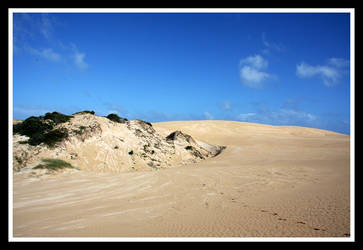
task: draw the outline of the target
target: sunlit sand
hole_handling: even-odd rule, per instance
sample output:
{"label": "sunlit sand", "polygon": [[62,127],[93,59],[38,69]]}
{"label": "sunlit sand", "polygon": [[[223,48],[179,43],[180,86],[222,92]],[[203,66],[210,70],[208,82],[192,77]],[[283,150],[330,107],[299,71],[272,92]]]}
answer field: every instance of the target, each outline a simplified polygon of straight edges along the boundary
{"label": "sunlit sand", "polygon": [[[228,121],[180,121],[154,123],[153,128],[164,137],[174,131],[179,130],[192,136],[195,140],[212,144],[226,146],[225,150],[216,156],[196,163],[150,171],[143,170],[120,173],[72,170],[38,177],[20,173],[14,175],[13,233],[15,237],[346,237],[350,235],[350,140],[349,136],[324,130],[300,127],[274,126]],[[91,169],[93,162],[88,162]]]}

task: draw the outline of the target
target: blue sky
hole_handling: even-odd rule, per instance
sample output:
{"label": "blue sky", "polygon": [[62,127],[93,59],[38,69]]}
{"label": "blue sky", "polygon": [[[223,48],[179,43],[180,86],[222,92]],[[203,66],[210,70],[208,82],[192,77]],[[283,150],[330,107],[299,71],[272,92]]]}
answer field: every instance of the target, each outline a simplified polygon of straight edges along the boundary
{"label": "blue sky", "polygon": [[350,134],[350,13],[153,13],[14,13],[13,20],[13,114],[15,119],[24,119],[33,115],[37,116],[54,111],[70,114],[84,110],[94,110],[96,114],[104,116],[112,112],[129,119],[142,119],[152,122],[179,120],[228,120],[252,122],[275,125],[293,125],[327,129],[346,134]]}

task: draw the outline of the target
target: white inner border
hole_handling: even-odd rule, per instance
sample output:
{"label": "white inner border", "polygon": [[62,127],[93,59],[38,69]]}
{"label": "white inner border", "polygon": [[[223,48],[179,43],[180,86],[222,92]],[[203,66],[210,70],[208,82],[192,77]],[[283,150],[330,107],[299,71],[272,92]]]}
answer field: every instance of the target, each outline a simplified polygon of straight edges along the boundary
{"label": "white inner border", "polygon": [[[322,242],[350,242],[355,241],[355,157],[355,102],[354,98],[355,84],[355,8],[326,8],[322,9],[316,8],[285,8],[281,9],[275,8],[267,8],[263,9],[255,8],[123,8],[75,8],[71,9],[63,8],[8,8],[8,57],[9,81],[8,85],[9,89],[8,98],[9,102],[8,119],[9,134],[8,153],[9,164],[8,169],[9,193],[8,228],[9,232],[8,236],[8,240],[12,242],[30,242],[34,241],[57,242],[73,241],[80,242],[102,242],[106,241],[119,242],[152,241],[170,242],[171,241],[184,241],[199,242],[208,241],[213,242],[217,241],[226,242],[288,242],[299,241]],[[139,238],[115,237],[110,238],[106,237],[101,238],[81,237],[74,237],[70,238],[48,237],[44,238],[38,237],[13,237],[13,147],[12,135],[13,111],[13,13],[349,13],[350,15],[350,211],[350,237],[311,237],[307,238],[303,237],[296,238],[292,237],[250,237],[246,238],[236,237],[225,237],[221,238],[215,237],[176,237],[178,238],[170,237],[143,237]]]}

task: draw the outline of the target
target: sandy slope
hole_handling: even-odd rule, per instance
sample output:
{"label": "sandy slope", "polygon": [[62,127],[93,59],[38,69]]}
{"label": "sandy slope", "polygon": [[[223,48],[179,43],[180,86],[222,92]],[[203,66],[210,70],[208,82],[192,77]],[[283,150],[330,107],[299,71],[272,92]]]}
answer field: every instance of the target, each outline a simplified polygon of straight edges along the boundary
{"label": "sandy slope", "polygon": [[80,171],[72,171],[40,178],[35,176],[30,178],[23,174],[14,174],[14,237],[44,237],[56,236],[97,237],[237,237],[326,237],[345,237],[350,234],[350,206],[349,173],[350,145],[349,136],[339,134],[328,131],[297,127],[280,127],[228,121],[187,121],[158,123],[152,124],[155,130],[165,136],[177,129],[191,135],[194,139],[228,147],[220,155],[191,165],[160,170],[123,173],[96,173]]}

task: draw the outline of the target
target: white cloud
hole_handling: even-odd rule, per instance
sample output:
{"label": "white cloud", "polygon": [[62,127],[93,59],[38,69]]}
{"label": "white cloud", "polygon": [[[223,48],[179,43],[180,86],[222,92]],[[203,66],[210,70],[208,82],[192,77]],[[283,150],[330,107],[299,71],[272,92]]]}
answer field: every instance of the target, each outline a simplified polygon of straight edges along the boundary
{"label": "white cloud", "polygon": [[318,65],[316,66],[312,66],[306,63],[302,62],[296,66],[296,73],[299,77],[306,78],[317,76],[321,77],[325,86],[333,86],[338,80],[340,78],[340,74],[338,69],[330,66],[322,66]]}
{"label": "white cloud", "polygon": [[53,51],[53,49],[49,48],[40,50],[29,47],[27,47],[27,51],[32,54],[43,58],[53,62],[57,62],[60,61],[61,55]]}
{"label": "white cloud", "polygon": [[42,13],[40,22],[39,26],[39,30],[43,36],[47,39],[50,39],[52,35],[53,29],[53,21],[48,14]]}
{"label": "white cloud", "polygon": [[79,51],[77,47],[74,43],[71,43],[71,48],[73,51],[72,58],[75,65],[80,69],[84,69],[88,68],[88,64],[86,63],[84,59],[86,55],[86,54]]}
{"label": "white cloud", "polygon": [[204,112],[204,116],[205,116],[207,120],[213,120],[214,118],[214,116],[208,112]]}
{"label": "white cloud", "polygon": [[240,60],[240,77],[241,81],[245,86],[253,88],[262,88],[263,86],[263,82],[267,79],[271,77],[272,76],[268,73],[262,71],[262,69],[264,69],[268,67],[268,61],[261,56],[259,55],[254,55]]}
{"label": "white cloud", "polygon": [[290,109],[281,109],[277,111],[271,111],[264,109],[254,113],[243,113],[236,115],[236,119],[240,121],[260,123],[266,124],[277,125],[299,125],[303,126],[310,125],[315,125],[318,120],[318,117],[312,114],[302,111]]}
{"label": "white cloud", "polygon": [[333,86],[337,83],[342,74],[341,70],[337,67],[336,66],[342,67],[343,63],[345,64],[345,62],[340,60],[341,59],[334,58],[329,60],[329,64],[333,65],[335,66],[321,65],[313,66],[303,62],[297,65],[296,69],[296,73],[299,77],[306,78],[317,76],[321,77],[325,86],[329,86],[327,87]]}
{"label": "white cloud", "polygon": [[341,58],[330,58],[328,61],[329,64],[335,67],[340,68],[344,68],[349,66],[349,61]]}
{"label": "white cloud", "polygon": [[248,84],[250,84],[251,87],[255,85],[257,86],[257,84],[263,81],[269,77],[269,74],[265,72],[262,72],[255,68],[249,66],[245,66],[241,68],[240,73],[241,78]]}
{"label": "white cloud", "polygon": [[225,110],[231,110],[232,109],[232,105],[231,102],[227,101],[226,101],[222,103],[222,108]]}
{"label": "white cloud", "polygon": [[284,50],[283,46],[280,44],[278,44],[267,41],[265,32],[263,32],[262,35],[262,42],[265,47],[262,51],[262,53],[267,54],[271,53],[270,52],[270,50],[274,50],[275,51],[280,52]]}
{"label": "white cloud", "polygon": [[86,55],[85,53],[81,53],[77,51],[73,54],[74,63],[78,68],[82,69],[86,69],[88,66],[88,65],[84,60],[84,59]]}
{"label": "white cloud", "polygon": [[248,121],[252,118],[256,116],[256,113],[242,113],[237,115],[237,119],[241,121]]}
{"label": "white cloud", "polygon": [[267,68],[268,64],[268,61],[263,58],[263,57],[259,55],[254,55],[256,56],[250,56],[246,58],[241,60],[240,63],[242,64],[246,64],[257,69],[260,69]]}

